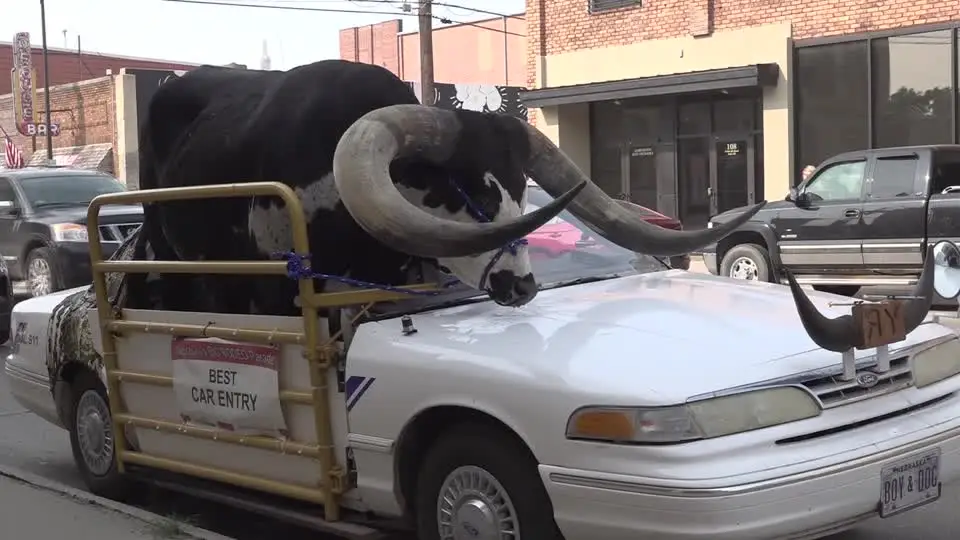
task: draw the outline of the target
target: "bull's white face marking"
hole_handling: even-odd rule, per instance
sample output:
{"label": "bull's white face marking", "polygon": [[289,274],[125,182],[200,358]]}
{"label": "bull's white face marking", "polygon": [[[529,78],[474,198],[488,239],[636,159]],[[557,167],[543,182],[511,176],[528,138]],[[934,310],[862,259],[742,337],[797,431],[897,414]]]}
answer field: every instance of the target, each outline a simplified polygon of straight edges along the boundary
{"label": "bull's white face marking", "polygon": [[[292,233],[288,210],[278,206],[276,199],[271,199],[267,207],[261,206],[255,198],[251,203],[248,216],[248,231],[262,255],[270,255],[276,252],[285,252],[292,250]],[[308,224],[318,210],[333,210],[340,199],[335,184],[332,172],[305,187],[293,189],[301,201]]]}
{"label": "bull's white face marking", "polygon": [[[439,264],[446,267],[460,281],[474,288],[479,288],[486,272],[487,276],[501,270],[508,270],[519,278],[533,272],[525,244],[517,247],[516,255],[506,250],[495,263],[488,269],[491,260],[498,255],[499,250],[487,252],[478,255],[466,257],[437,259]],[[452,214],[443,207],[431,208],[422,205],[426,192],[398,185],[399,190],[407,200],[429,213],[440,218],[469,223],[477,222],[464,208]],[[527,196],[525,191],[519,205],[492,174],[486,173],[484,178],[488,186],[496,186],[501,192],[501,205],[493,221],[518,218],[523,212]]]}

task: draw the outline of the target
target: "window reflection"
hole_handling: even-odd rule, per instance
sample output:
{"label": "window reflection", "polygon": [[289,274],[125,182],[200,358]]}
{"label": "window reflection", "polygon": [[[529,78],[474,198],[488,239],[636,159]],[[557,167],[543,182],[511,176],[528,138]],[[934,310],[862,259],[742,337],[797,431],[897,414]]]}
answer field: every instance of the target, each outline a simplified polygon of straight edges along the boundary
{"label": "window reflection", "polygon": [[843,152],[864,149],[870,144],[867,124],[868,108],[868,84],[867,41],[845,43],[802,48],[797,50],[796,61],[798,125],[799,129],[799,161],[802,165],[817,164],[830,157]]}
{"label": "window reflection", "polygon": [[951,67],[952,53],[952,30],[938,31],[872,40],[874,127],[874,147],[884,147],[952,143],[953,96]]}

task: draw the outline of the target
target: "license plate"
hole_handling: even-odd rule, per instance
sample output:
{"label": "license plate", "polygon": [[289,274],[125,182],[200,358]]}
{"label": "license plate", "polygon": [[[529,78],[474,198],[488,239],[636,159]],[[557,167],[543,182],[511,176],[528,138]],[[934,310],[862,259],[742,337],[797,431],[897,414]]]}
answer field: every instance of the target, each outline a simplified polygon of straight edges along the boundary
{"label": "license plate", "polygon": [[936,500],[940,497],[941,489],[939,474],[941,452],[938,447],[932,450],[893,462],[882,468],[880,491],[880,517],[885,518]]}

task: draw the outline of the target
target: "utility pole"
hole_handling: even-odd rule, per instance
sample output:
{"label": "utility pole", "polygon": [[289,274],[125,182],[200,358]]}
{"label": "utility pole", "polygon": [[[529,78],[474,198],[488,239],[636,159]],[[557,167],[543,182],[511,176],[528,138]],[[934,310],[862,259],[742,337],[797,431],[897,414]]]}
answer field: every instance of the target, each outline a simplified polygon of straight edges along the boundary
{"label": "utility pole", "polygon": [[420,48],[421,80],[421,102],[425,105],[431,106],[435,104],[433,48],[432,31],[432,0],[420,0],[418,15]]}
{"label": "utility pole", "polygon": [[47,39],[45,13],[45,4],[44,0],[40,0],[41,16],[41,28],[42,42],[45,104],[46,116],[46,152],[48,162],[53,162],[52,133],[51,130],[51,114],[49,74]]}

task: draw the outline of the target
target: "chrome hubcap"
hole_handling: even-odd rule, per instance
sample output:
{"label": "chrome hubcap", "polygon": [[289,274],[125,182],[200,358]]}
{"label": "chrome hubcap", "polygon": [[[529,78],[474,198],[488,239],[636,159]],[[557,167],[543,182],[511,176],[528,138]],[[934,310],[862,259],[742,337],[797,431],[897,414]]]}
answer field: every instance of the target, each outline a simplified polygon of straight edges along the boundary
{"label": "chrome hubcap", "polygon": [[51,273],[49,265],[46,260],[39,257],[31,260],[28,270],[28,277],[30,289],[33,296],[42,296],[51,293]]}
{"label": "chrome hubcap", "polygon": [[108,406],[98,393],[92,390],[87,390],[83,395],[78,404],[76,416],[76,426],[79,446],[85,465],[92,474],[102,476],[108,472],[113,460],[113,440],[112,425]]}
{"label": "chrome hubcap", "polygon": [[754,261],[746,257],[740,257],[734,261],[730,268],[729,277],[736,279],[751,280],[758,280],[758,268]]}
{"label": "chrome hubcap", "polygon": [[448,475],[441,486],[437,506],[437,516],[440,540],[520,540],[520,532],[516,510],[507,492],[492,474],[481,468],[474,466],[464,466],[456,469]]}

